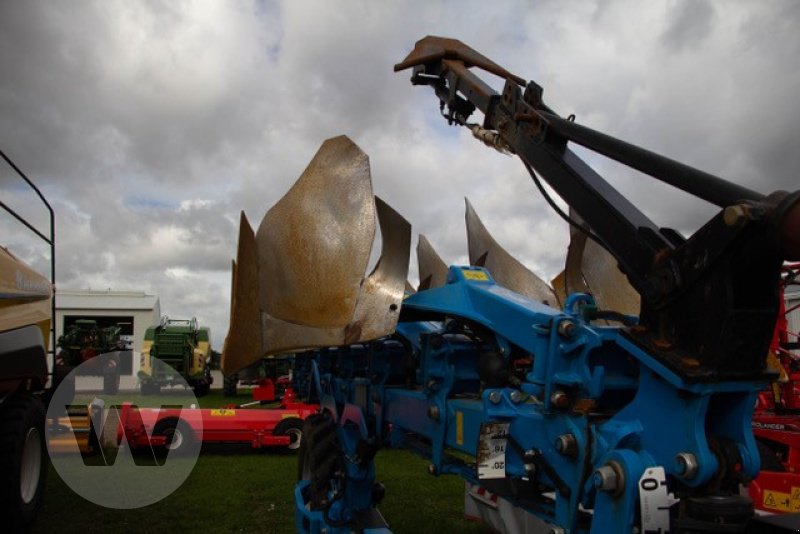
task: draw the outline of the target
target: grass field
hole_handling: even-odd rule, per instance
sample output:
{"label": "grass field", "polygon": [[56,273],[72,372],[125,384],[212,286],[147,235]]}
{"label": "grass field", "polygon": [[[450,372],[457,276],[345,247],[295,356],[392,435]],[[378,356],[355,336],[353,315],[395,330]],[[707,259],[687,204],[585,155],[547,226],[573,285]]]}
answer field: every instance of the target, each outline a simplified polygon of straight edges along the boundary
{"label": "grass field", "polygon": [[[294,533],[293,490],[297,474],[296,456],[282,452],[252,452],[248,446],[226,446],[206,447],[187,481],[168,498],[144,508],[129,510],[111,510],[92,504],[70,490],[51,467],[49,474],[44,507],[33,528],[33,533],[106,532],[124,533],[153,531],[225,533]],[[427,462],[406,451],[398,450],[381,450],[376,459],[378,478],[386,487],[387,495],[380,509],[392,529],[397,533],[458,532],[472,533],[487,532],[482,527],[463,519],[464,485],[462,479],[452,476],[434,477],[427,474]],[[246,402],[250,396],[243,395],[233,400],[223,397],[220,391],[199,399],[201,407],[218,407],[233,402]]]}

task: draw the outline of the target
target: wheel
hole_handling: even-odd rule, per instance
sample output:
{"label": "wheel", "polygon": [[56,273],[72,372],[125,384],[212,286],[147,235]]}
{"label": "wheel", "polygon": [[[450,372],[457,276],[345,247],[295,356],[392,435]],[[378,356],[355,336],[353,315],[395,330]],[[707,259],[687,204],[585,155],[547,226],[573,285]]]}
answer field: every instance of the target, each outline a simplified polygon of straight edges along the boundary
{"label": "wheel", "polygon": [[290,451],[296,451],[301,447],[303,434],[303,420],[298,418],[287,418],[280,421],[273,431],[273,435],[278,436],[288,435],[290,438],[290,442],[287,446],[286,449]]}
{"label": "wheel", "polygon": [[195,385],[193,389],[194,395],[199,398],[204,396],[208,394],[210,390],[210,384],[206,382],[202,382]]}
{"label": "wheel", "polygon": [[313,414],[305,419],[302,429],[303,438],[301,441],[298,458],[298,480],[310,480],[309,491],[309,500],[311,509],[319,509],[325,507],[332,479],[337,471],[344,472],[345,465],[343,456],[336,432],[336,426],[328,414]]}
{"label": "wheel", "polygon": [[159,395],[161,387],[160,384],[154,382],[149,380],[141,382],[141,394],[144,396],[155,395]]}
{"label": "wheel", "polygon": [[224,396],[228,397],[237,396],[238,372],[230,375],[224,376],[223,381],[223,392]]}
{"label": "wheel", "polygon": [[118,393],[120,384],[120,370],[118,365],[113,365],[105,370],[103,376],[103,392],[107,395],[115,395]]}
{"label": "wheel", "polygon": [[13,532],[25,532],[34,518],[42,500],[47,470],[45,463],[46,454],[44,425],[45,411],[41,401],[29,394],[21,394],[6,399],[0,407],[0,511],[5,525]]}
{"label": "wheel", "polygon": [[194,434],[190,426],[184,420],[180,419],[169,418],[161,420],[154,426],[153,433],[154,436],[164,436],[166,439],[165,449],[174,455],[181,455],[185,453],[194,438]]}

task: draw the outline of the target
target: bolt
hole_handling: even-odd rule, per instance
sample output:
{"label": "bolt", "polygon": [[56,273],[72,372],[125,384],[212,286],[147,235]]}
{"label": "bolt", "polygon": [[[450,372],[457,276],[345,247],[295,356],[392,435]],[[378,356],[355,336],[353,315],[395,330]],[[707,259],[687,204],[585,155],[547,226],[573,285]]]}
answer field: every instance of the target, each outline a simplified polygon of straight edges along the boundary
{"label": "bolt", "polygon": [[723,212],[723,220],[726,225],[730,227],[734,227],[739,226],[745,222],[749,217],[749,215],[747,207],[743,205],[733,205],[725,208]]}
{"label": "bolt", "polygon": [[573,337],[577,328],[574,322],[570,320],[562,320],[558,325],[557,330],[558,334],[565,338],[569,338]]}
{"label": "bolt", "polygon": [[598,490],[606,492],[613,492],[617,490],[619,481],[617,472],[609,463],[595,470],[593,477],[593,484]]}
{"label": "bolt", "polygon": [[427,413],[430,418],[434,420],[438,421],[440,416],[440,412],[439,407],[435,405],[431,405],[428,409]]}
{"label": "bolt", "polygon": [[510,394],[510,399],[512,403],[517,404],[521,402],[522,400],[522,396],[521,392],[517,390],[513,390]]}
{"label": "bolt", "polygon": [[489,395],[489,401],[494,404],[499,404],[501,400],[501,395],[499,391],[492,391]]}
{"label": "bolt", "polygon": [[536,460],[538,455],[538,451],[532,449],[525,451],[523,456],[524,468],[530,477],[534,476],[536,472]]}
{"label": "bolt", "polygon": [[551,402],[553,406],[559,409],[564,409],[570,406],[570,399],[568,395],[564,391],[560,390],[556,390],[551,396]]}
{"label": "bolt", "polygon": [[696,456],[691,453],[682,452],[676,455],[675,460],[678,474],[685,478],[690,480],[695,477],[699,468]]}
{"label": "bolt", "polygon": [[432,391],[436,391],[438,388],[438,382],[434,379],[430,379],[427,383],[427,388]]}
{"label": "bolt", "polygon": [[557,437],[554,444],[555,449],[561,454],[565,456],[574,456],[577,452],[577,442],[575,436],[571,432]]}

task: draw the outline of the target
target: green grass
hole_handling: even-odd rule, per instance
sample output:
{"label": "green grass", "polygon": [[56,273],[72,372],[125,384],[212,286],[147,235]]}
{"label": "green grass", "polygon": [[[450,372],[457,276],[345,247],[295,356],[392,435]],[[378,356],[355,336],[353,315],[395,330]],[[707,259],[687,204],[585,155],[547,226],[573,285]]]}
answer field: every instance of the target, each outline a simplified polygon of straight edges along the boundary
{"label": "green grass", "polygon": [[[144,508],[129,510],[113,510],[100,507],[85,500],[71,491],[54,470],[50,469],[44,506],[33,528],[33,533],[106,532],[124,533],[132,532],[277,533],[295,532],[293,490],[296,478],[296,456],[277,452],[252,452],[245,446],[241,448],[228,447],[203,453],[190,476],[180,488],[164,500]],[[472,533],[487,532],[482,526],[463,520],[463,481],[455,476],[434,477],[427,474],[426,462],[404,450],[382,450],[376,457],[378,478],[387,487],[386,499],[379,509],[396,533],[459,532]]]}
{"label": "green grass", "polygon": [[[278,451],[256,452],[243,445],[209,447],[204,450],[191,474],[180,488],[164,500],[141,509],[113,510],[92,504],[70,490],[54,469],[50,468],[44,506],[33,528],[33,533],[106,531],[118,533],[157,531],[221,533],[295,533],[293,493],[297,471],[297,456]],[[475,533],[488,531],[463,519],[464,481],[454,476],[433,477],[427,473],[427,462],[407,451],[382,449],[376,457],[378,480],[386,486],[386,498],[379,509],[396,533],[456,532]],[[185,399],[185,391],[166,390],[156,397],[139,397],[138,392],[124,393],[111,397],[102,396],[108,405],[131,401],[145,407],[172,404]],[[224,397],[221,390],[213,390],[210,394],[197,400],[201,408],[213,408],[252,401],[251,394],[246,391],[235,397]],[[94,395],[77,398],[76,403],[91,401]]]}

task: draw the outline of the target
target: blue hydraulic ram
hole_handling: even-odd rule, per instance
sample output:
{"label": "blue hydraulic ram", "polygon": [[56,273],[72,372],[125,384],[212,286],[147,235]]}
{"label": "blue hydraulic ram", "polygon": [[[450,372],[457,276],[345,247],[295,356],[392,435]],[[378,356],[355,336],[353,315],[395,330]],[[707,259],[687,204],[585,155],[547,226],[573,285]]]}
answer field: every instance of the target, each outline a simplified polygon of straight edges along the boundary
{"label": "blue hydraulic ram", "polygon": [[[412,83],[433,87],[447,121],[468,128],[487,145],[519,157],[541,190],[540,176],[572,207],[568,220],[613,257],[642,303],[634,312],[602,308],[592,295],[570,288],[549,302],[528,298],[495,282],[492,272],[480,266],[449,267],[445,283],[407,296],[400,304],[393,333],[370,340],[359,321],[350,323],[340,332],[325,324],[313,331],[316,349],[298,353],[298,378],[318,397],[323,411],[307,419],[299,462],[299,482],[295,490],[297,529],[302,532],[389,532],[376,507],[383,497],[383,487],[375,481],[374,454],[383,445],[410,447],[430,460],[431,474],[456,474],[539,518],[543,532],[790,532],[754,516],[752,503],[739,488],[758,474],[760,462],[750,423],[757,394],[773,376],[765,363],[776,316],[781,262],[800,259],[800,194],[780,192],[765,196],[560,118],[543,103],[541,86],[523,81],[456,40],[427,36],[395,70],[413,68]],[[721,212],[689,238],[657,226],[570,150],[567,142],[581,144],[720,206]],[[272,312],[263,315],[264,340],[283,331],[283,339],[298,338],[292,325],[277,320]],[[507,80],[502,93],[497,93],[472,71],[475,66]],[[298,341],[270,342],[275,351],[302,348]],[[267,250],[261,240],[269,225],[262,224],[252,250]],[[483,123],[468,122],[474,111],[483,113]],[[241,243],[254,238],[240,236],[240,265],[246,258]],[[233,278],[246,276],[238,265]],[[323,339],[341,340],[324,346]]]}

